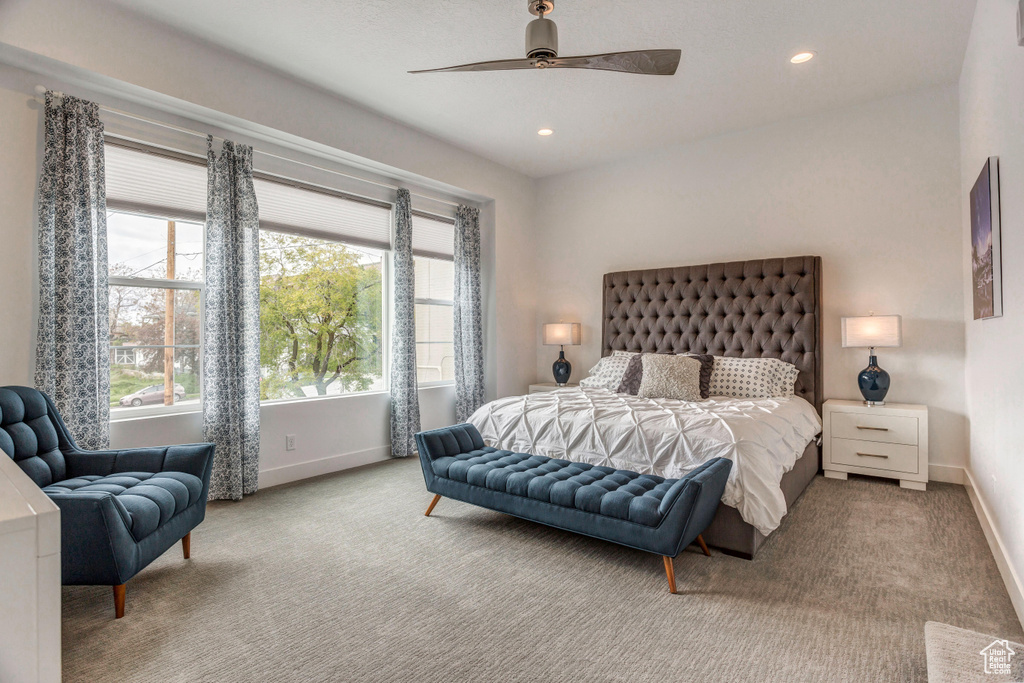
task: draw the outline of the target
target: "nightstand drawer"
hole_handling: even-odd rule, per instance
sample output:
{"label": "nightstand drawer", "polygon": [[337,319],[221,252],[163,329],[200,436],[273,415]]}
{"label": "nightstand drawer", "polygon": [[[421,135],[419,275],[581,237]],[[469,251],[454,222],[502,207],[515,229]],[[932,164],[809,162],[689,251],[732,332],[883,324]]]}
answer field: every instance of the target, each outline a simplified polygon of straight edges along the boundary
{"label": "nightstand drawer", "polygon": [[918,445],[918,418],[914,417],[846,412],[831,412],[831,435],[837,438],[897,444]]}
{"label": "nightstand drawer", "polygon": [[838,438],[832,438],[830,459],[832,463],[914,474],[918,473],[918,446]]}

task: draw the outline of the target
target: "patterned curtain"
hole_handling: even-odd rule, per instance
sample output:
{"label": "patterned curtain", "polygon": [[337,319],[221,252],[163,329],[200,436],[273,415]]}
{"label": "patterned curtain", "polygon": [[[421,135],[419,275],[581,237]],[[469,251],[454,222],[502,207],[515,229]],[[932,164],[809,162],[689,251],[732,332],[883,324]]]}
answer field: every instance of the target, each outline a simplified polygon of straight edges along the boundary
{"label": "patterned curtain", "polygon": [[479,209],[461,205],[457,208],[455,230],[454,253],[454,365],[456,392],[456,418],[458,422],[463,422],[484,403],[484,373],[480,273],[480,242]]}
{"label": "patterned curtain", "polygon": [[60,101],[51,90],[45,93],[44,153],[39,189],[39,309],[35,377],[36,387],[51,396],[80,447],[101,450],[109,445],[109,373],[108,270],[103,131],[96,104],[65,95]]}
{"label": "patterned curtain", "polygon": [[258,482],[260,389],[259,382],[259,232],[258,209],[252,177],[252,148],[225,140],[219,157],[214,151],[212,136],[208,140],[208,196],[206,230],[206,278],[203,353],[203,409],[204,439],[217,444],[209,494],[210,499],[238,499],[256,491]]}
{"label": "patterned curtain", "polygon": [[414,436],[420,429],[420,414],[418,400],[416,347],[415,342],[414,291],[415,275],[412,248],[412,228],[410,192],[399,188],[396,204],[396,226],[393,253],[394,287],[394,327],[392,331],[391,388],[391,448],[393,457],[406,457],[416,453]]}

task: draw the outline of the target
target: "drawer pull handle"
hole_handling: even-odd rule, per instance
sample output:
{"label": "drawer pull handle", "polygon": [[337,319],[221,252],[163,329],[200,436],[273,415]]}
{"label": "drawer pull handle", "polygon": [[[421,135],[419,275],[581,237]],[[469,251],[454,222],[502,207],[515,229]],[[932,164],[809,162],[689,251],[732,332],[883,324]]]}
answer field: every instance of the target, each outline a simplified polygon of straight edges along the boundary
{"label": "drawer pull handle", "polygon": [[856,455],[860,456],[869,457],[881,458],[888,459],[889,455],[884,455],[868,453],[857,452]]}
{"label": "drawer pull handle", "polygon": [[890,430],[888,428],[878,427],[865,426],[857,425],[857,429],[862,430],[868,430],[886,432]]}

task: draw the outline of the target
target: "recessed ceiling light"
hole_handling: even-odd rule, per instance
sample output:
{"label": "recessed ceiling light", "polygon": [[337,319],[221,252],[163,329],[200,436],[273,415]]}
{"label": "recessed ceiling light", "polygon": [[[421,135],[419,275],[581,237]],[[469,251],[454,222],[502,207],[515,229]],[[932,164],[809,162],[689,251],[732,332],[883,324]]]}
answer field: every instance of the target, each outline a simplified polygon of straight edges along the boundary
{"label": "recessed ceiling light", "polygon": [[543,136],[549,136],[553,134],[553,130],[549,128],[543,128],[539,130],[538,131],[538,135]]}
{"label": "recessed ceiling light", "polygon": [[815,57],[816,53],[812,51],[806,51],[795,54],[791,59],[791,63],[796,64],[801,64],[809,61]]}

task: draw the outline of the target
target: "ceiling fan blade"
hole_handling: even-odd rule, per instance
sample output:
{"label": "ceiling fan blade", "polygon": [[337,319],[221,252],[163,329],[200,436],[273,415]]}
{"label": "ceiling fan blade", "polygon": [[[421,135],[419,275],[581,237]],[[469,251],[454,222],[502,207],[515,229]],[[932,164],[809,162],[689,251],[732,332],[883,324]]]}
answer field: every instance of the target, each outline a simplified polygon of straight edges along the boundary
{"label": "ceiling fan blade", "polygon": [[668,50],[644,50],[610,53],[586,56],[552,58],[548,68],[571,68],[592,69],[651,75],[675,75],[681,56],[681,50],[670,49]]}
{"label": "ceiling fan blade", "polygon": [[531,69],[536,68],[537,59],[510,59],[506,60],[501,60],[480,62],[441,68],[423,70],[409,71],[408,73],[457,72],[490,71]]}

